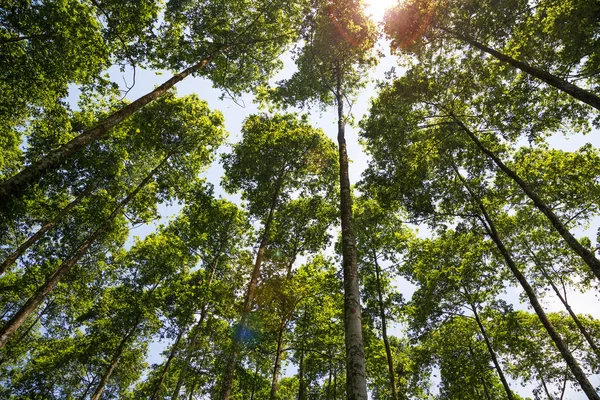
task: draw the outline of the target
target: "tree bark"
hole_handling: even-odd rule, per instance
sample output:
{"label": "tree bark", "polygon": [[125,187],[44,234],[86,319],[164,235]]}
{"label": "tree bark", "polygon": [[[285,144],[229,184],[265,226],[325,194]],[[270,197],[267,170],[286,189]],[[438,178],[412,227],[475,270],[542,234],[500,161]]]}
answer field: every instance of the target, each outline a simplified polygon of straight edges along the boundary
{"label": "tree bark", "polygon": [[[484,378],[481,374],[479,377],[483,387],[483,390],[487,400],[491,400],[491,398]],[[473,350],[471,344],[469,344],[469,352],[476,368],[480,368],[477,364],[475,355]]]}
{"label": "tree bark", "polygon": [[[171,363],[177,352],[179,345],[181,339],[185,330],[186,329],[182,327],[172,347],[168,357],[163,368],[160,376],[155,386],[151,399],[154,400],[158,400],[162,385],[166,377],[169,368]],[[184,324],[187,325],[187,322]]]}
{"label": "tree bark", "polygon": [[565,241],[574,252],[579,255],[590,268],[596,277],[600,280],[600,262],[589,249],[585,248],[570,232],[565,225],[561,222],[559,218],[543,201],[524,180],[519,177],[513,170],[506,166],[496,154],[485,147],[472,131],[468,128],[455,116],[451,114],[453,119],[483,153],[493,160],[497,167],[518,184],[529,198],[533,201],[534,205],[544,214],[551,223],[557,232],[562,236]]}
{"label": "tree bark", "polygon": [[26,167],[18,173],[0,184],[0,215],[7,213],[13,200],[17,200],[22,197],[27,187],[41,179],[44,175],[57,168],[65,161],[70,158],[93,142],[103,137],[115,126],[148,104],[158,99],[174,86],[188,76],[202,69],[212,61],[214,57],[222,49],[194,65],[175,75],[164,83],[145,95],[139,98],[108,117],[94,127],[82,133],[57,149],[53,150],[35,163]]}
{"label": "tree bark", "polygon": [[600,350],[595,343],[593,338],[581,322],[578,317],[573,311],[571,307],[558,288],[542,264],[538,259],[529,247],[529,251],[535,264],[551,286],[556,295],[559,299],[575,323],[579,330],[585,338],[589,345],[592,349],[598,358],[600,359]]}
{"label": "tree bark", "polygon": [[388,363],[388,367],[390,383],[394,400],[398,400],[398,394],[396,386],[395,376],[392,353],[387,334],[387,324],[380,279],[380,269],[378,264],[376,252],[373,249],[373,259],[375,267],[376,277],[376,286],[378,298],[378,303],[381,321],[382,321],[382,336],[384,343]]}
{"label": "tree bark", "polygon": [[503,257],[507,265],[525,292],[534,310],[554,343],[563,357],[569,368],[580,385],[583,391],[590,400],[600,400],[600,397],[581,368],[579,364],[570,351],[562,338],[552,325],[539,301],[535,292],[515,263],[510,253],[505,246],[499,235],[493,222],[481,200],[473,193],[466,181],[459,172],[455,165],[452,165],[455,173],[460,180],[483,215],[478,217],[485,231],[496,245]]}
{"label": "tree bark", "polygon": [[6,324],[0,331],[0,348],[2,348],[26,319],[39,305],[54,288],[58,283],[85,254],[91,245],[108,229],[115,218],[126,206],[150,181],[156,172],[164,166],[168,160],[174,153],[171,153],[161,161],[159,165],[153,169],[127,197],[121,201],[106,219],[105,222],[83,241],[79,246],[72,257],[61,265],[53,274],[49,276],[45,282],[29,299],[21,308]]}
{"label": "tree bark", "polygon": [[559,90],[600,111],[600,97],[591,92],[577,86],[550,73],[528,64],[517,60],[513,58],[474,40],[461,35],[454,34],[446,29],[445,31],[453,35],[457,38],[503,62],[507,63],[512,66],[534,77]]}
{"label": "tree bark", "polygon": [[285,328],[286,323],[282,321],[278,334],[278,339],[277,344],[276,355],[274,364],[272,382],[270,396],[270,400],[275,400],[277,391],[279,371],[280,369],[282,351],[283,343],[283,339]]}
{"label": "tree bark", "polygon": [[130,339],[138,328],[139,319],[132,328],[127,334],[121,341],[107,369],[102,376],[98,385],[95,391],[90,400],[99,400],[112,374],[116,368],[118,362]]}
{"label": "tree bark", "polygon": [[268,240],[274,213],[276,208],[282,183],[283,182],[279,182],[274,194],[257,254],[250,281],[248,285],[245,297],[243,309],[240,321],[235,333],[231,352],[224,376],[221,397],[224,400],[229,400],[231,393],[235,372],[235,366],[238,354],[241,350],[243,339],[247,329],[248,320],[250,313],[261,268]]}
{"label": "tree bark", "polygon": [[75,207],[80,203],[82,199],[88,196],[94,189],[95,185],[89,185],[86,189],[64,208],[58,212],[54,219],[46,223],[35,233],[23,243],[0,264],[0,276],[29,248],[44,236],[45,233],[51,230]]}
{"label": "tree bark", "polygon": [[484,339],[488,352],[497,372],[509,400],[514,400],[514,396],[512,392],[497,358],[496,354],[490,342],[486,331],[480,319],[476,308],[474,304],[470,304],[475,317],[477,324]]}
{"label": "tree bark", "polygon": [[[179,375],[177,383],[171,398],[173,400],[177,400],[190,363],[193,350],[195,347],[201,331],[203,323],[207,313],[207,306],[206,295],[204,295],[202,301],[202,306],[200,318],[194,328],[194,334],[188,346],[186,357]],[[217,255],[215,260],[212,265],[211,273],[206,285],[206,293],[209,290],[215,275],[216,269],[218,265],[221,253],[225,247],[224,243],[221,247],[221,252]]]}
{"label": "tree bark", "polygon": [[356,241],[353,222],[351,188],[349,177],[349,167],[345,134],[344,98],[342,90],[341,72],[337,73],[336,99],[338,116],[338,135],[340,170],[340,205],[342,240],[342,248],[344,287],[344,315],[346,358],[346,384],[347,400],[367,400],[365,355],[362,332],[359,279],[358,275]]}
{"label": "tree bark", "polygon": [[304,350],[303,347],[300,351],[299,372],[299,387],[298,400],[306,400],[306,391],[304,377]]}

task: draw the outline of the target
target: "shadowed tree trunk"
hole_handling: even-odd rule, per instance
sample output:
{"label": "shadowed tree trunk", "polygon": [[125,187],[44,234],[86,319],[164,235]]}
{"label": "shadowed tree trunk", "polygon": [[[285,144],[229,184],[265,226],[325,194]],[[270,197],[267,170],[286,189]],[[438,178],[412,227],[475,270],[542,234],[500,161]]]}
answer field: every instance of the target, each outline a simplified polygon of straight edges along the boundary
{"label": "shadowed tree trunk", "polygon": [[551,223],[557,232],[560,234],[571,249],[582,258],[584,262],[588,265],[596,277],[600,280],[600,262],[589,249],[585,248],[570,232],[555,213],[550,209],[530,186],[511,169],[505,165],[499,157],[493,152],[486,148],[473,132],[468,128],[454,115],[450,113],[451,117],[483,153],[493,160],[497,167],[520,186],[525,194],[531,199],[534,204],[547,218]]}
{"label": "shadowed tree trunk", "polygon": [[96,240],[100,238],[111,225],[113,221],[122,211],[127,205],[150,181],[156,172],[164,166],[168,160],[174,153],[171,153],[163,159],[159,165],[151,171],[129,195],[119,203],[119,204],[106,219],[104,223],[85,240],[81,243],[70,259],[62,264],[53,274],[49,276],[43,285],[36,290],[36,291],[14,316],[12,317],[0,331],[0,348],[4,346],[16,331],[54,288],[58,283],[82,257],[86,254],[88,249]]}
{"label": "shadowed tree trunk", "polygon": [[382,324],[382,336],[384,343],[387,358],[390,383],[394,400],[398,400],[398,394],[396,386],[393,358],[387,334],[387,324],[383,299],[380,276],[380,270],[376,253],[373,249],[373,261],[375,266],[376,278],[376,284],[380,317]]}
{"label": "shadowed tree trunk", "polygon": [[[202,306],[200,318],[193,329],[194,333],[190,341],[184,362],[171,398],[173,400],[177,400],[186,375],[191,361],[192,353],[195,347],[201,332],[203,323],[207,313],[207,306],[206,295],[204,295],[202,299]],[[206,285],[206,292],[208,292],[213,281],[218,263],[219,263],[220,253],[219,253],[212,265],[212,270]],[[225,247],[224,243],[221,247],[221,253]]]}
{"label": "shadowed tree trunk", "polygon": [[138,328],[139,318],[135,323],[135,324],[121,341],[108,367],[102,376],[98,385],[94,393],[91,398],[91,400],[99,400],[104,390],[122,355],[130,339],[134,334]]}
{"label": "shadowed tree trunk", "polygon": [[214,57],[224,49],[221,49],[194,65],[177,74],[150,92],[117,111],[90,129],[77,136],[59,148],[52,151],[32,165],[26,167],[18,173],[0,184],[0,215],[7,214],[14,200],[20,199],[28,186],[38,181],[46,174],[58,168],[62,163],[82,150],[95,141],[107,135],[112,128],[148,104],[158,99],[174,86],[188,76],[202,69],[211,62]]}
{"label": "shadowed tree trunk", "polygon": [[185,330],[183,327],[182,327],[174,343],[171,348],[171,350],[163,368],[159,378],[155,386],[155,390],[153,392],[151,399],[155,400],[159,399],[159,395],[161,391],[163,383],[166,377],[169,368],[171,363],[177,352],[179,345],[181,339]]}
{"label": "shadowed tree trunk", "polygon": [[577,86],[550,73],[518,60],[511,57],[470,38],[454,33],[444,28],[439,28],[445,32],[492,56],[500,61],[508,64],[531,76],[536,78],[557,89],[600,111],[600,97],[591,92]]}
{"label": "shadowed tree trunk", "polygon": [[256,258],[250,281],[248,285],[245,297],[243,310],[239,324],[234,335],[231,353],[229,358],[224,376],[221,397],[224,400],[229,400],[231,393],[235,372],[235,366],[239,352],[241,351],[243,338],[247,330],[248,321],[263,260],[266,247],[268,243],[270,231],[274,213],[277,205],[282,182],[279,182],[272,200],[269,213],[265,224],[263,233]]}
{"label": "shadowed tree trunk", "polygon": [[300,351],[299,370],[299,389],[298,400],[306,400],[306,392],[304,376],[304,350],[302,347]]}
{"label": "shadowed tree trunk", "polygon": [[[514,396],[507,381],[503,371],[501,367],[496,354],[490,342],[486,331],[481,321],[475,305],[476,304],[470,304],[471,310],[473,311],[476,322],[483,337],[489,354],[492,361],[506,393],[508,400],[514,400]],[[466,292],[469,297],[468,292]]]}
{"label": "shadowed tree trunk", "polygon": [[505,246],[498,233],[495,226],[484,205],[471,189],[454,164],[452,164],[455,174],[469,193],[474,203],[480,210],[482,215],[477,216],[485,231],[496,245],[510,270],[525,292],[535,312],[564,359],[570,370],[580,385],[583,391],[590,400],[600,400],[599,396],[562,338],[552,325],[541,305],[534,290],[528,282],[526,278],[521,272],[514,261],[510,253]]}
{"label": "shadowed tree trunk", "polygon": [[51,230],[74,208],[80,203],[82,199],[88,196],[94,189],[95,185],[89,185],[86,189],[64,208],[58,212],[54,219],[42,225],[42,227],[22,244],[0,264],[0,275],[2,275],[22,254],[44,236],[45,233]]}
{"label": "shadowed tree trunk", "polygon": [[600,361],[600,350],[595,343],[594,339],[583,325],[568,303],[566,298],[562,295],[559,289],[554,282],[552,278],[542,264],[538,259],[531,249],[527,246],[534,263],[551,286],[556,295],[559,299],[575,323],[579,330],[585,338],[589,345],[592,349]]}

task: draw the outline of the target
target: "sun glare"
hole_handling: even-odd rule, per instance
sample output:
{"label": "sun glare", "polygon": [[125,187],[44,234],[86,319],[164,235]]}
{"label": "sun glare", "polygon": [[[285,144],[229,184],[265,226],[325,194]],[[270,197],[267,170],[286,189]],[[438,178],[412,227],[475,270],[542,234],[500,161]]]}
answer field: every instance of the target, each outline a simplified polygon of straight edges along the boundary
{"label": "sun glare", "polygon": [[367,13],[371,14],[373,19],[376,21],[382,21],[386,10],[390,8],[396,4],[399,0],[365,0]]}

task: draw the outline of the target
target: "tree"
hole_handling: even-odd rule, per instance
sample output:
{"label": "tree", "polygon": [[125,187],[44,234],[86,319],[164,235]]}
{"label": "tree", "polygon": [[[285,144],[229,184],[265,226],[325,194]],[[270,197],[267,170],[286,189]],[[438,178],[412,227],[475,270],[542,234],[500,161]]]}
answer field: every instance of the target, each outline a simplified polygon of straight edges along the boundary
{"label": "tree", "polygon": [[[165,16],[164,39],[165,48],[158,51],[161,67],[186,68],[150,92],[99,121],[70,140],[54,148],[43,157],[0,184],[0,198],[5,204],[0,211],[5,215],[10,209],[10,204],[24,195],[25,189],[55,169],[89,145],[106,136],[110,130],[145,106],[161,97],[176,84],[190,75],[200,73],[211,78],[216,85],[236,93],[264,82],[280,65],[279,61],[255,63],[254,54],[266,60],[275,59],[295,36],[295,29],[302,6],[290,5],[286,2],[270,2],[266,5],[260,1],[244,3],[223,1],[202,2],[198,4],[174,0],[168,4]],[[201,42],[188,41],[187,34],[202,38]],[[245,25],[240,26],[239,21],[246,21]],[[183,27],[192,28],[186,33]]]}
{"label": "tree", "polygon": [[333,105],[337,108],[340,170],[340,208],[342,231],[342,244],[345,290],[345,310],[347,369],[347,394],[349,399],[366,399],[366,381],[362,332],[355,231],[353,225],[351,188],[349,178],[347,153],[345,135],[346,117],[344,109],[347,100],[353,96],[365,84],[364,75],[375,62],[372,51],[377,35],[374,25],[364,13],[364,6],[362,1],[319,1],[315,3],[301,35],[304,45],[298,52],[296,63],[298,70],[289,80],[280,83],[280,87],[275,89],[273,95],[274,99],[288,105],[301,105],[316,101],[323,106]]}
{"label": "tree", "polygon": [[[313,128],[307,123],[306,118],[299,119],[294,115],[262,116],[252,116],[247,119],[243,128],[243,140],[233,147],[233,152],[224,156],[223,160],[225,171],[224,187],[231,192],[242,190],[242,198],[248,202],[249,215],[260,219],[263,225],[254,267],[245,295],[244,304],[239,324],[235,329],[233,346],[223,382],[222,397],[227,400],[231,394],[237,357],[242,347],[255,292],[267,246],[270,242],[271,228],[275,214],[279,207],[288,201],[294,191],[300,191],[305,195],[318,194],[327,195],[329,187],[333,181],[332,174],[336,166],[332,143],[326,138],[322,132]],[[267,153],[262,152],[265,148],[269,149]]]}

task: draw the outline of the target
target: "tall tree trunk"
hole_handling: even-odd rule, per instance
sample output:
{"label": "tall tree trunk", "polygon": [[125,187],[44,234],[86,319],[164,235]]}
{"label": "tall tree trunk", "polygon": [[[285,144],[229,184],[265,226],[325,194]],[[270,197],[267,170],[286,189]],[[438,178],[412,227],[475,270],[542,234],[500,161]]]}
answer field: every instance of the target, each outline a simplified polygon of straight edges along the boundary
{"label": "tall tree trunk", "polygon": [[282,183],[280,180],[273,197],[267,219],[265,223],[264,230],[259,247],[256,258],[250,281],[247,288],[240,322],[234,335],[231,353],[228,362],[224,376],[221,397],[224,400],[229,400],[231,393],[235,372],[235,366],[238,354],[241,350],[243,342],[243,337],[247,329],[248,320],[250,313],[261,268],[269,238],[270,231],[274,213],[276,208]]}
{"label": "tall tree trunk", "polygon": [[541,262],[534,253],[529,246],[527,246],[530,254],[534,263],[551,286],[556,295],[559,299],[575,323],[579,330],[585,338],[589,345],[592,349],[598,358],[600,359],[600,350],[596,344],[594,340],[588,331],[583,325],[578,317],[572,309],[567,300],[561,293],[559,289],[554,282],[552,278],[547,271]]}
{"label": "tall tree trunk", "polygon": [[485,344],[499,377],[504,388],[508,399],[510,400],[514,400],[514,396],[507,381],[499,362],[496,354],[490,342],[486,331],[480,319],[475,305],[471,303],[471,308],[474,314],[477,324],[484,339]]}
{"label": "tall tree trunk", "polygon": [[545,393],[548,398],[548,400],[554,400],[552,395],[550,394],[546,383],[537,364],[535,365],[535,369],[539,378]]}
{"label": "tall tree trunk", "polygon": [[[157,400],[161,391],[162,385],[166,377],[169,368],[172,361],[176,354],[182,337],[186,328],[182,327],[174,343],[171,348],[171,350],[163,368],[159,378],[155,386],[151,399],[153,400]],[[185,324],[187,327],[187,322]]]}
{"label": "tall tree trunk", "polygon": [[525,292],[532,306],[549,335],[563,357],[569,368],[584,392],[590,400],[600,400],[600,397],[581,368],[579,364],[570,351],[562,338],[552,325],[539,301],[535,292],[515,263],[510,253],[505,246],[498,233],[495,226],[484,205],[471,189],[465,179],[459,172],[456,166],[452,164],[455,173],[469,193],[474,202],[480,210],[483,216],[477,216],[486,232],[495,244],[502,255],[507,265]]}
{"label": "tall tree trunk", "polygon": [[561,222],[559,218],[545,203],[530,186],[511,169],[505,165],[499,157],[493,152],[486,148],[473,132],[460,121],[455,115],[451,114],[453,119],[483,153],[493,160],[497,167],[518,184],[526,195],[532,200],[534,204],[547,218],[551,223],[557,232],[562,236],[565,241],[574,252],[579,255],[590,268],[596,277],[600,280],[600,262],[589,249],[585,248],[570,232],[566,226]]}
{"label": "tall tree trunk", "polygon": [[390,383],[394,400],[398,400],[398,394],[396,384],[393,360],[391,349],[387,333],[387,324],[383,299],[380,276],[380,270],[376,253],[373,249],[373,259],[375,267],[376,277],[376,286],[378,298],[378,302],[380,317],[382,324],[382,333],[388,364],[388,368]]}
{"label": "tall tree trunk", "polygon": [[[481,375],[479,376],[486,398],[486,400],[491,400],[490,394],[485,380],[483,376]],[[471,345],[470,343],[469,346],[469,352],[473,361],[474,366],[475,365],[476,369],[477,369],[481,368],[477,365],[475,354]]]}
{"label": "tall tree trunk", "polygon": [[[184,362],[171,398],[173,400],[177,400],[191,361],[192,353],[200,336],[202,328],[207,312],[207,305],[206,295],[204,295],[202,299],[202,306],[200,318],[194,328],[194,333],[190,341]],[[212,265],[212,270],[206,285],[206,293],[208,292],[213,281],[220,257],[222,251],[224,250],[225,244],[223,244]]]}
{"label": "tall tree trunk", "polygon": [[86,197],[91,193],[95,186],[96,185],[90,185],[71,202],[65,207],[59,211],[55,218],[50,221],[43,224],[41,228],[23,243],[0,264],[0,276],[29,248],[44,236],[45,233],[51,230],[75,207],[80,203],[82,199]]}
{"label": "tall tree trunk", "polygon": [[65,161],[95,141],[103,137],[115,126],[148,104],[158,99],[174,86],[188,76],[203,69],[223,48],[213,54],[172,77],[164,83],[150,92],[117,111],[92,128],[79,135],[57,149],[53,150],[35,163],[26,167],[17,174],[0,184],[0,215],[7,213],[9,207],[13,200],[17,200],[22,197],[27,187],[41,179],[44,175],[57,168]]}
{"label": "tall tree trunk", "polygon": [[164,166],[168,160],[174,153],[171,153],[161,161],[161,163],[149,173],[131,193],[124,199],[118,205],[105,220],[105,222],[83,241],[79,246],[72,257],[61,265],[53,274],[49,276],[45,282],[29,299],[21,308],[6,324],[0,331],[0,348],[2,348],[26,319],[38,306],[54,288],[58,283],[70,270],[86,253],[89,247],[108,229],[115,218],[127,205],[151,180],[156,172]]}
{"label": "tall tree trunk", "polygon": [[342,248],[344,287],[344,315],[346,358],[346,384],[347,400],[367,400],[365,355],[363,342],[359,282],[357,260],[356,240],[353,222],[351,188],[350,184],[347,148],[345,137],[344,97],[342,90],[341,71],[337,71],[336,99],[338,115],[338,135],[340,170],[340,205],[342,240]]}
{"label": "tall tree trunk", "polygon": [[255,369],[253,377],[250,400],[254,400],[255,390],[256,386],[256,382],[259,368],[258,361],[255,366]]}
{"label": "tall tree trunk", "polygon": [[329,353],[329,373],[327,389],[327,400],[331,400],[332,381],[333,375],[333,354],[332,347],[330,344]]}
{"label": "tall tree trunk", "polygon": [[446,29],[440,28],[446,32],[476,48],[494,57],[500,61],[508,64],[534,77],[559,90],[600,111],[600,97],[591,92],[577,86],[550,73],[513,58],[472,39],[452,32]]}
{"label": "tall tree trunk", "polygon": [[285,330],[286,325],[286,321],[282,321],[278,334],[278,339],[277,344],[276,355],[273,369],[272,386],[271,384],[270,400],[275,400],[277,391],[279,372],[280,368],[282,351],[283,347],[283,338]]}
{"label": "tall tree trunk", "polygon": [[298,400],[306,400],[306,392],[304,376],[304,348],[300,349],[299,371],[299,387]]}
{"label": "tall tree trunk", "polygon": [[138,328],[139,317],[135,324],[121,341],[108,367],[102,376],[98,385],[95,391],[90,400],[99,400],[103,392],[123,353],[130,339]]}

